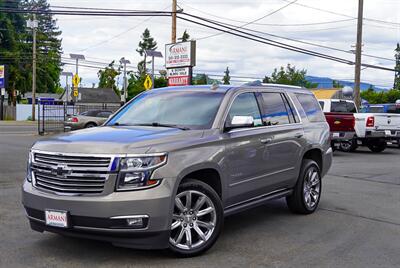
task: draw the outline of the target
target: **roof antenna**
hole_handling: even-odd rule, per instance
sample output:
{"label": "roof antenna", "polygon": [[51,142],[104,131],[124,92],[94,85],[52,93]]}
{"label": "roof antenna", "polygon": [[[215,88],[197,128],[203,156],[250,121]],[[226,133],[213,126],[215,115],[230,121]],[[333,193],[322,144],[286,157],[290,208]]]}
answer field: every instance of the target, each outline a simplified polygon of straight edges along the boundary
{"label": "roof antenna", "polygon": [[220,87],[219,86],[216,82],[214,82],[211,87],[210,89],[215,91],[216,90]]}

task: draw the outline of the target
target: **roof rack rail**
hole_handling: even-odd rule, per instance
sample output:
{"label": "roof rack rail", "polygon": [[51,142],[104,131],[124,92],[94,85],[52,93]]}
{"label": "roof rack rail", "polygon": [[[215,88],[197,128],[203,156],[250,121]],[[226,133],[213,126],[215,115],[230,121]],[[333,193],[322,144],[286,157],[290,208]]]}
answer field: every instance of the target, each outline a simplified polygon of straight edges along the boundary
{"label": "roof rack rail", "polygon": [[259,80],[255,80],[257,81],[246,82],[248,83],[243,84],[243,86],[260,86],[277,87],[281,87],[298,89],[302,89],[304,87],[291,85],[282,84],[264,83],[263,83]]}
{"label": "roof rack rail", "polygon": [[265,83],[261,83],[262,86],[277,87],[283,87],[292,88],[301,89],[304,87],[291,85],[281,84]]}

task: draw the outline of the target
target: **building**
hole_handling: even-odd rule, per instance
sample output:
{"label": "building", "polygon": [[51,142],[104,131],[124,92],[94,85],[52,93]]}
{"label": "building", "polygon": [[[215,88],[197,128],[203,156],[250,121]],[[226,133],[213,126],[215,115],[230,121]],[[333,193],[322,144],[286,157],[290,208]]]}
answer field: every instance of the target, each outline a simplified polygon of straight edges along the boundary
{"label": "building", "polygon": [[[117,95],[113,89],[107,88],[80,88],[78,89],[79,95],[75,103],[78,104],[90,105],[107,104],[120,104],[121,102],[120,96]],[[67,95],[65,91],[64,92],[59,99],[67,103]],[[71,93],[69,97],[68,95],[68,102],[72,100]]]}

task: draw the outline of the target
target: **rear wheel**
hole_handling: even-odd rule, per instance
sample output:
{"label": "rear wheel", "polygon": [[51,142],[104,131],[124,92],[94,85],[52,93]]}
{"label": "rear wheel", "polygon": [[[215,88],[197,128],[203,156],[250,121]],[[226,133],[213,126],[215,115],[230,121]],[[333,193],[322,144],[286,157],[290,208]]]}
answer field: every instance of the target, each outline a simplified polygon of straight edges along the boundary
{"label": "rear wheel", "polygon": [[384,151],[386,149],[387,145],[386,141],[382,140],[376,140],[378,141],[373,141],[369,143],[368,143],[367,147],[373,152],[379,153],[380,152]]}
{"label": "rear wheel", "polygon": [[85,126],[85,128],[90,128],[98,126],[94,123],[92,122],[91,122],[89,124],[88,122]]}
{"label": "rear wheel", "polygon": [[221,201],[217,193],[209,185],[197,180],[188,180],[179,186],[178,192],[175,198],[175,203],[172,218],[170,239],[169,240],[169,246],[172,251],[183,257],[189,257],[198,255],[206,251],[216,242],[221,230],[223,222],[223,210]]}
{"label": "rear wheel", "polygon": [[352,140],[342,141],[341,140],[339,147],[341,151],[346,152],[354,152],[357,148],[358,147],[357,142],[355,139],[350,139]]}
{"label": "rear wheel", "polygon": [[314,161],[309,159],[304,159],[302,162],[302,166],[298,180],[291,196],[286,197],[287,204],[289,208],[293,213],[302,214],[310,214],[314,212],[317,208],[320,200],[321,191],[322,187],[320,171],[318,164]]}

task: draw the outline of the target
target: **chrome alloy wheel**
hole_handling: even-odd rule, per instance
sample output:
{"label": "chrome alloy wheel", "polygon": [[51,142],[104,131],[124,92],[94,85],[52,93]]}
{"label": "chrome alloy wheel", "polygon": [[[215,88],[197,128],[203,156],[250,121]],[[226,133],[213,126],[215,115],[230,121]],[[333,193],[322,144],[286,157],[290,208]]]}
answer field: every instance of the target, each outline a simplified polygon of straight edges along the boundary
{"label": "chrome alloy wheel", "polygon": [[304,200],[306,205],[308,209],[314,209],[314,207],[318,204],[321,188],[321,182],[319,174],[315,168],[310,168],[307,173],[304,180],[303,193]]}
{"label": "chrome alloy wheel", "polygon": [[169,240],[172,245],[180,249],[188,250],[198,248],[208,241],[215,229],[217,217],[216,210],[212,201],[208,196],[201,192],[193,190],[187,190],[178,194],[175,198],[175,203],[171,227],[171,235]]}

